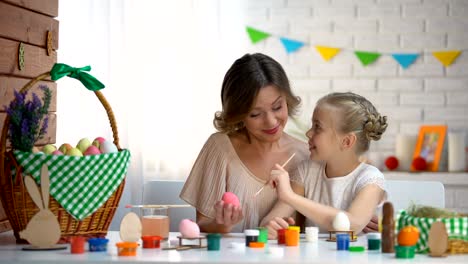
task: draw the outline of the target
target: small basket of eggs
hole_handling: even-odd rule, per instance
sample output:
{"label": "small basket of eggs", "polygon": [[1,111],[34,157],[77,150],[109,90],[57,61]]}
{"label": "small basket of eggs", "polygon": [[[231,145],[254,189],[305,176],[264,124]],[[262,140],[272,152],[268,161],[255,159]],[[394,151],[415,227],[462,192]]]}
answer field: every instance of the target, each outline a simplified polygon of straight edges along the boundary
{"label": "small basket of eggs", "polygon": [[[39,209],[33,201],[25,188],[24,177],[30,175],[40,186],[41,182],[40,172],[43,165],[47,166],[50,176],[50,193],[49,210],[57,217],[60,227],[62,241],[67,241],[70,236],[105,237],[108,229],[118,205],[124,187],[126,174],[130,158],[129,150],[120,148],[116,122],[112,109],[103,94],[99,90],[105,86],[85,71],[89,71],[91,67],[74,68],[64,64],[55,64],[51,70],[34,78],[21,89],[17,94],[24,94],[34,85],[38,82],[49,77],[54,81],[62,77],[66,76],[78,79],[89,90],[93,92],[105,109],[112,130],[113,140],[106,140],[102,138],[97,138],[93,141],[86,139],[80,140],[75,148],[68,144],[63,144],[60,148],[50,145],[45,145],[41,152],[33,151],[33,141],[30,148],[19,149],[13,144],[7,149],[7,139],[13,143],[12,137],[19,133],[11,133],[11,121],[15,121],[13,116],[7,116],[4,122],[0,140],[0,176],[1,200],[18,243],[23,242],[19,235]],[[9,105],[18,104],[18,96]],[[22,104],[25,100],[19,100]]]}

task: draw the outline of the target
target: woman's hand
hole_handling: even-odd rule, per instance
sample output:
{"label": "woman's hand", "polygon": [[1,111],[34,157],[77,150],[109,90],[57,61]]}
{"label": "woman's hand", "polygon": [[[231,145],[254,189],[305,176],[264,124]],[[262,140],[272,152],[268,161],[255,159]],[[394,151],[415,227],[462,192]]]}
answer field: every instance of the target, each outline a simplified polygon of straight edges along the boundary
{"label": "woman's hand", "polygon": [[284,168],[277,164],[275,164],[275,169],[271,171],[270,176],[269,182],[268,182],[272,187],[277,189],[277,193],[280,200],[285,201],[290,197],[295,194],[291,187],[289,175],[287,171]]}
{"label": "woman's hand", "polygon": [[375,214],[371,219],[370,221],[363,230],[364,233],[379,232],[378,222],[378,218]]}
{"label": "woman's hand", "polygon": [[281,229],[287,229],[290,225],[294,225],[295,223],[294,219],[291,217],[284,218],[276,217],[275,218],[269,221],[265,226],[268,230],[268,239],[276,239],[277,237],[277,231]]}
{"label": "woman's hand", "polygon": [[227,204],[222,201],[217,201],[214,207],[216,215],[215,220],[217,224],[227,226],[225,227],[231,228],[238,223],[243,219],[243,214],[242,210],[243,209],[238,206],[234,206],[231,204]]}

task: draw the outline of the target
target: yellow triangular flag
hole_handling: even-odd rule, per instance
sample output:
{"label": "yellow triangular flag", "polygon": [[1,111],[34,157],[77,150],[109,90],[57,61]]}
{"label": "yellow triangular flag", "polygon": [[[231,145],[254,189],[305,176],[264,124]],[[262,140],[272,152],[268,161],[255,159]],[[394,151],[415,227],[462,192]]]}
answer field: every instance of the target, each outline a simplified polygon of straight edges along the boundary
{"label": "yellow triangular flag", "polygon": [[340,50],[339,48],[335,48],[322,46],[315,46],[318,51],[325,61],[328,61],[332,59]]}
{"label": "yellow triangular flag", "polygon": [[443,65],[447,67],[447,66],[451,65],[456,58],[460,55],[461,51],[457,50],[451,50],[453,51],[434,52],[433,51],[433,56],[439,60]]}

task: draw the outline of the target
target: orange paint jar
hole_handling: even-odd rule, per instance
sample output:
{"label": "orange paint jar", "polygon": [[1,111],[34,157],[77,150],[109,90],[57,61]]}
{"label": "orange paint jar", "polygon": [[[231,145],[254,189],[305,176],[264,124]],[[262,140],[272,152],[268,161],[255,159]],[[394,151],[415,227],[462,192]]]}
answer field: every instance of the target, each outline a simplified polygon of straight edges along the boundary
{"label": "orange paint jar", "polygon": [[299,231],[297,230],[296,230],[289,229],[285,230],[285,242],[286,246],[298,246],[299,242]]}
{"label": "orange paint jar", "polygon": [[137,242],[118,242],[116,244],[118,251],[118,256],[136,256],[136,255],[138,244]]}

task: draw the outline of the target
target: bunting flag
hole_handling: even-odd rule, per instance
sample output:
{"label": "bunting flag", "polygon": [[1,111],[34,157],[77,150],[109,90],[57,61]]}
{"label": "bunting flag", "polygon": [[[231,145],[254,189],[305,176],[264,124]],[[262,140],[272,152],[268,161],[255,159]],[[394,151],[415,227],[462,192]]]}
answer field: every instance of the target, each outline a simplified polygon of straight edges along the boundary
{"label": "bunting flag", "polygon": [[451,50],[453,51],[449,51],[441,52],[442,51],[437,52],[433,52],[433,56],[439,60],[445,67],[450,66],[456,58],[460,55],[461,51],[457,50]]}
{"label": "bunting flag", "polygon": [[335,48],[322,46],[315,46],[315,47],[325,61],[329,61],[335,56],[339,53],[340,49],[339,48]]}
{"label": "bunting flag", "polygon": [[359,51],[355,51],[355,54],[364,66],[366,66],[374,62],[379,58],[381,54],[379,53],[371,52]]}
{"label": "bunting flag", "polygon": [[301,47],[305,45],[305,43],[298,41],[286,38],[280,38],[281,41],[285,48],[287,52],[287,53],[291,53],[296,51],[301,48]]}
{"label": "bunting flag", "polygon": [[392,54],[392,56],[400,65],[403,69],[407,69],[410,65],[414,63],[414,62],[419,56],[419,54]]}
{"label": "bunting flag", "polygon": [[[364,67],[373,63],[382,55],[388,56],[392,56],[395,61],[404,69],[406,69],[416,61],[418,57],[426,53],[423,52],[419,53],[382,53],[363,51],[358,51],[352,50]],[[254,44],[266,39],[271,36],[278,38],[281,42],[288,54],[292,53],[297,51],[305,45],[312,45],[309,43],[283,37],[275,36],[267,32],[256,29],[252,27],[246,26],[246,30],[252,43]],[[446,67],[450,66],[462,52],[467,50],[451,50],[449,51],[440,51],[432,52],[432,55],[436,58]],[[325,46],[315,45],[314,46],[318,52],[325,61],[329,61],[335,57],[339,53],[343,51],[350,51],[349,49]]]}
{"label": "bunting flag", "polygon": [[267,38],[271,35],[270,34],[262,31],[260,31],[250,27],[247,27],[246,29],[249,35],[251,42],[254,44]]}

